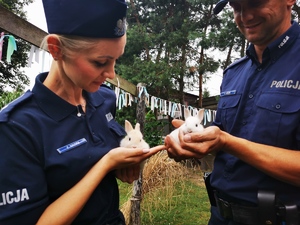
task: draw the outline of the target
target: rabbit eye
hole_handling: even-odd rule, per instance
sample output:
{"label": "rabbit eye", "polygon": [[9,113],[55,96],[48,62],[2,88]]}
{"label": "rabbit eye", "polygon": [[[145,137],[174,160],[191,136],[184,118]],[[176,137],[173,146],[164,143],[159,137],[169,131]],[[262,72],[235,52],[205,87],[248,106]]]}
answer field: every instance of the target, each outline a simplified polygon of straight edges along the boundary
{"label": "rabbit eye", "polygon": [[131,141],[131,138],[129,136],[129,141]]}
{"label": "rabbit eye", "polygon": [[196,127],[198,127],[198,124],[196,124]]}

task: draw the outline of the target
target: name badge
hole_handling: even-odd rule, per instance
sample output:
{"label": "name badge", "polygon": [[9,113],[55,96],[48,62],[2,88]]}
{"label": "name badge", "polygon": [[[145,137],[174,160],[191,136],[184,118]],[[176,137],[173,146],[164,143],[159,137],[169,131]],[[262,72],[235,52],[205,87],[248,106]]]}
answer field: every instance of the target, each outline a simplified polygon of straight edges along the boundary
{"label": "name badge", "polygon": [[235,95],[236,94],[236,90],[231,90],[229,91],[221,92],[220,96],[222,97],[225,96]]}
{"label": "name badge", "polygon": [[58,153],[61,154],[75,148],[84,144],[88,142],[87,141],[85,138],[81,138],[83,139],[80,139],[71,143],[61,147],[57,149]]}

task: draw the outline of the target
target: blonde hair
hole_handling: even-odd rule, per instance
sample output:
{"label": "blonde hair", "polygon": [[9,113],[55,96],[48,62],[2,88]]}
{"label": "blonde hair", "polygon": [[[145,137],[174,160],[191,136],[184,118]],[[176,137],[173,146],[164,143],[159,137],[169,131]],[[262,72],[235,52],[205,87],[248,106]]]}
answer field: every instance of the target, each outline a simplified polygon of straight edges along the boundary
{"label": "blonde hair", "polygon": [[52,34],[48,34],[48,35],[44,37],[40,46],[40,48],[41,48],[47,51],[49,50],[48,45],[47,39],[51,36],[54,36],[59,40],[60,46],[59,46],[61,50],[64,55],[70,56],[82,51],[90,49],[94,47],[96,43],[99,43],[99,39],[95,38],[90,38],[77,36],[63,35]]}

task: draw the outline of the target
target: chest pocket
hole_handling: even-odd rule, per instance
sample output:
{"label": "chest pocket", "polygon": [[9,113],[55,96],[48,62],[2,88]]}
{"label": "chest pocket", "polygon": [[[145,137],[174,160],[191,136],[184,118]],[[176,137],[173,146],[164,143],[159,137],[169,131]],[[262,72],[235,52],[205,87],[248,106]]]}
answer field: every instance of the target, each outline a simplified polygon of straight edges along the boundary
{"label": "chest pocket", "polygon": [[119,143],[120,141],[126,134],[126,132],[123,127],[114,120],[111,120],[109,123],[109,128],[110,130],[115,136],[118,141]]}
{"label": "chest pocket", "polygon": [[279,113],[294,113],[299,111],[300,109],[300,96],[291,95],[282,93],[263,93],[259,98],[256,104],[258,107],[271,111]]}
{"label": "chest pocket", "polygon": [[296,140],[295,132],[300,132],[300,96],[294,95],[287,93],[262,93],[258,99],[256,103],[257,109],[257,116],[253,122],[261,125],[260,128],[265,135],[265,139],[269,139],[272,144],[276,143],[277,146],[294,149],[300,147],[295,145],[300,140]]}
{"label": "chest pocket", "polygon": [[241,97],[241,95],[232,95],[228,96],[225,96],[221,97],[219,102],[218,105],[218,111],[220,112],[221,116],[221,121],[223,128],[227,131],[228,131],[232,128],[228,126],[230,125],[231,127],[233,123],[237,112],[238,107]]}

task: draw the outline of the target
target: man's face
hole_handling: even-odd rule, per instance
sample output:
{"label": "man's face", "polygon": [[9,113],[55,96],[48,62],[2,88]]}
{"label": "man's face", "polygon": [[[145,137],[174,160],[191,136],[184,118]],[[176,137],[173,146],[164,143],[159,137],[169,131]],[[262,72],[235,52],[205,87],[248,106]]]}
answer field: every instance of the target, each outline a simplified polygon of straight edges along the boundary
{"label": "man's face", "polygon": [[238,27],[241,32],[249,42],[253,43],[254,45],[266,47],[270,43],[281,35],[289,28],[291,19],[290,14],[290,9],[293,4],[295,0],[242,0],[238,1],[233,1],[228,4],[233,8],[235,21]]}

